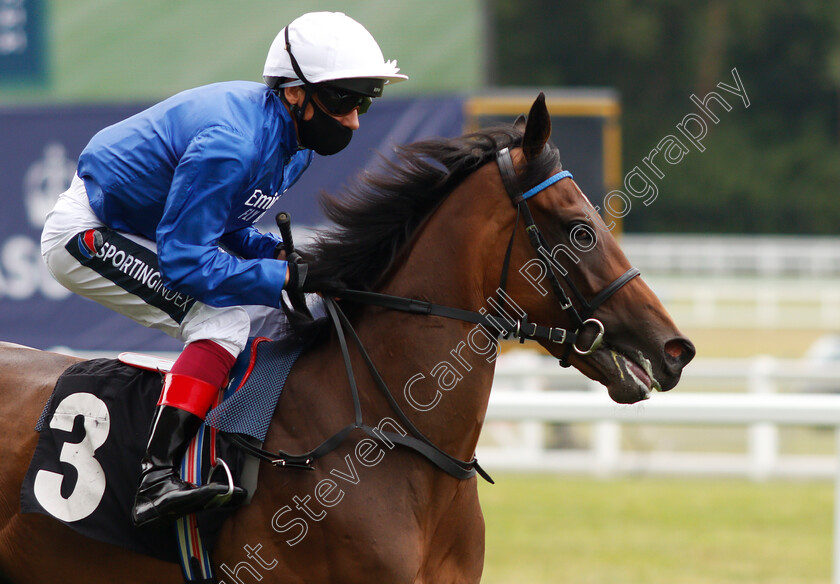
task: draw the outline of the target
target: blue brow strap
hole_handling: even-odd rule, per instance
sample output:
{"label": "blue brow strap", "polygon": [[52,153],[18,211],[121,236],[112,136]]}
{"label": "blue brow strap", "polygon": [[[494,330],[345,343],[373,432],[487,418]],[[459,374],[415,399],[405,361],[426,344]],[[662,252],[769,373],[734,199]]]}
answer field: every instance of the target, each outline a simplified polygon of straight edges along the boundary
{"label": "blue brow strap", "polygon": [[525,200],[533,196],[558,181],[565,178],[573,178],[572,173],[566,170],[564,170],[552,176],[530,189],[521,196],[521,200]]}

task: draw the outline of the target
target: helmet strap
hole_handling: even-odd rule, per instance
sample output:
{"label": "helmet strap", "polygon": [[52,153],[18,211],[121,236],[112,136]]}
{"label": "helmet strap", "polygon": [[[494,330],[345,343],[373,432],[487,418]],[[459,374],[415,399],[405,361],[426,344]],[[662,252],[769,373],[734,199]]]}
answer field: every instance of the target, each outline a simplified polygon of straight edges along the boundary
{"label": "helmet strap", "polygon": [[289,25],[285,29],[285,48],[289,56],[292,67],[299,80],[303,82],[306,88],[309,89],[312,85],[306,78],[300,68],[298,63],[291,50],[289,35]]}
{"label": "helmet strap", "polygon": [[313,119],[304,121],[305,110],[312,99],[316,87],[307,80],[299,66],[291,50],[289,38],[289,25],[285,29],[285,48],[289,55],[292,67],[299,80],[303,82],[305,91],[304,99],[301,105],[295,104],[290,106],[290,111],[297,121],[297,128],[300,144],[307,148],[311,148],[320,155],[332,155],[345,148],[351,140],[353,133],[351,129],[345,127],[339,122],[327,114],[317,103],[313,103],[314,111]]}
{"label": "helmet strap", "polygon": [[302,105],[298,106],[297,104],[291,105],[291,111],[298,121],[302,123],[306,108],[310,101],[315,87],[308,81],[300,68],[298,63],[292,52],[289,37],[289,26],[286,26],[284,31],[285,43],[285,48],[289,56],[292,67],[299,80],[303,82],[305,90],[305,96]]}
{"label": "helmet strap", "polygon": [[299,118],[302,119],[305,113],[308,104],[312,101],[312,97],[314,92],[313,87],[309,85],[305,85],[305,94],[304,99],[302,105],[298,108],[299,114]]}

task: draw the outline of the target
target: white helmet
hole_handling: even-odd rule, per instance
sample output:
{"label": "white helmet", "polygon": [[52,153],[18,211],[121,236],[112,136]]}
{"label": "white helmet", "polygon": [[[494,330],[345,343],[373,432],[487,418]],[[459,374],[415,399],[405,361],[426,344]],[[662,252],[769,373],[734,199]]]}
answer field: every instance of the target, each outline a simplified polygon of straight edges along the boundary
{"label": "white helmet", "polygon": [[385,61],[380,48],[374,38],[361,24],[340,12],[314,12],[302,15],[278,33],[269,50],[263,74],[265,78],[286,78],[297,79],[306,84],[329,82],[374,97],[381,95],[383,85],[409,79],[406,75],[400,73],[395,61]]}

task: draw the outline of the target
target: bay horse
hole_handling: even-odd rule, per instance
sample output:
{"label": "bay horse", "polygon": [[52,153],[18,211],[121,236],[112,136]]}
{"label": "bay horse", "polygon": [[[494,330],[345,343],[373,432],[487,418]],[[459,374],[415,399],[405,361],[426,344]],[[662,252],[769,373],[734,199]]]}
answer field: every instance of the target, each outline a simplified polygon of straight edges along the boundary
{"label": "bay horse", "polygon": [[[646,398],[652,389],[671,390],[695,352],[691,343],[679,333],[660,301],[633,269],[599,216],[573,180],[562,180],[557,149],[548,145],[550,120],[542,95],[534,102],[525,124],[482,131],[452,140],[427,140],[398,149],[398,157],[380,172],[363,175],[345,199],[327,199],[326,211],[337,227],[315,243],[310,258],[310,278],[341,281],[345,286],[452,308],[460,315],[491,315],[503,300],[508,310],[526,314],[507,334],[537,340],[547,352],[605,385],[614,401],[628,404]],[[484,522],[478,498],[476,476],[463,480],[444,473],[411,449],[376,442],[357,432],[314,464],[314,470],[276,469],[262,462],[253,502],[235,511],[223,526],[212,556],[217,577],[224,582],[329,583],[471,583],[480,581],[484,556]],[[489,401],[497,343],[487,320],[470,322],[447,315],[418,315],[350,297],[338,301],[399,407],[435,446],[460,461],[472,459]],[[21,347],[0,347],[0,416],[4,429],[0,452],[0,568],[17,583],[64,582],[177,583],[183,580],[178,566],[85,538],[45,515],[20,513],[19,490],[38,437],[33,427],[60,373],[78,359]],[[266,450],[308,451],[352,419],[354,409],[338,333],[327,331],[298,358],[277,406],[264,446]],[[356,344],[347,349],[366,423],[390,429],[400,426]],[[521,191],[541,184],[529,198]],[[564,272],[561,284],[553,272]]]}

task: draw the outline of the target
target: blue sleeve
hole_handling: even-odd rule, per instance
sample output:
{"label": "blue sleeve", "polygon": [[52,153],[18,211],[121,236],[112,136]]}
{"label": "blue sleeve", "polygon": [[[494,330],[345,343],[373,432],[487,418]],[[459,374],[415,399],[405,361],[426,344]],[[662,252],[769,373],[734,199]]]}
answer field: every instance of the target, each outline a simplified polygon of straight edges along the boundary
{"label": "blue sleeve", "polygon": [[273,233],[262,233],[256,228],[252,226],[228,233],[219,240],[226,248],[244,258],[254,259],[259,258],[274,258],[277,245],[281,242],[281,239]]}
{"label": "blue sleeve", "polygon": [[279,307],[286,270],[286,262],[267,258],[241,259],[222,251],[218,245],[225,233],[225,226],[236,199],[248,184],[250,175],[250,161],[254,143],[230,128],[214,127],[206,130],[193,139],[178,164],[156,234],[161,276],[167,286],[192,296],[211,306],[226,306],[256,304]]}

